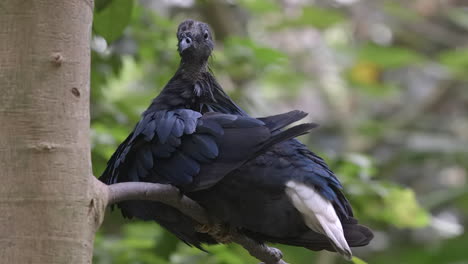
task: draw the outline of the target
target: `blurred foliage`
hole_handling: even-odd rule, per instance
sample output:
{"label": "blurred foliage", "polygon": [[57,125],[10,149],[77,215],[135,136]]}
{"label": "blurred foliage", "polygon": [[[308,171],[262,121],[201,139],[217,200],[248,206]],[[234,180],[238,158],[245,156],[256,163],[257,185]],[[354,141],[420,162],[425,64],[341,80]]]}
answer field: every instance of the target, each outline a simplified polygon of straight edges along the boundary
{"label": "blurred foliage", "polygon": [[387,225],[392,225],[399,228],[414,228],[427,226],[429,222],[429,217],[426,211],[419,206],[413,191],[388,181],[374,179],[377,170],[369,159],[363,155],[355,154],[349,154],[348,156],[336,162],[333,167],[336,173],[341,176],[342,183],[346,186],[346,191],[352,204],[356,214],[364,221],[369,217],[368,221],[375,220]]}
{"label": "blurred foliage", "polygon": [[392,46],[389,47],[372,44],[368,44],[366,45],[362,45],[359,50],[357,55],[360,60],[374,63],[377,66],[383,68],[394,68],[401,67],[416,63],[422,61],[422,55],[415,51],[414,51],[400,47]]}
{"label": "blurred foliage", "polygon": [[112,42],[119,38],[129,22],[134,1],[120,0],[115,0],[111,1],[105,1],[105,3],[101,4],[96,7],[96,12],[94,16],[94,29],[97,34],[105,38],[108,42]]}
{"label": "blurred foliage", "polygon": [[461,78],[467,79],[466,73],[466,69],[468,69],[468,48],[459,48],[461,49],[457,49],[445,51],[440,53],[439,58],[440,62],[448,66],[450,70],[451,70]]}
{"label": "blurred foliage", "polygon": [[[93,29],[91,77],[92,95],[92,147],[93,171],[97,176],[104,170],[106,162],[121,141],[126,137],[150,102],[159,92],[178,67],[175,33],[179,22],[188,17],[207,21],[232,34],[217,43],[210,65],[221,84],[237,102],[255,116],[277,113],[298,108],[310,113],[310,119],[323,125],[309,136],[301,137],[303,141],[325,158],[344,184],[345,191],[360,221],[376,230],[376,238],[369,246],[355,251],[354,263],[467,263],[468,253],[463,249],[468,242],[468,236],[464,231],[468,214],[467,160],[468,110],[467,76],[468,64],[468,13],[456,0],[384,1],[359,0],[311,1],[266,0],[212,1],[168,1],[96,0]],[[207,246],[208,253],[189,247],[154,223],[122,219],[119,213],[107,214],[104,224],[96,238],[94,263],[174,263],[227,264],[258,263],[238,245]],[[289,263],[345,263],[334,254],[312,252],[306,249],[279,245]],[[226,23],[228,17],[236,18]]]}
{"label": "blurred foliage", "polygon": [[345,17],[339,12],[332,9],[328,9],[320,8],[313,6],[309,6],[302,8],[300,15],[292,18],[286,19],[276,26],[279,28],[310,27],[314,27],[320,29],[325,29],[337,23],[344,21]]}

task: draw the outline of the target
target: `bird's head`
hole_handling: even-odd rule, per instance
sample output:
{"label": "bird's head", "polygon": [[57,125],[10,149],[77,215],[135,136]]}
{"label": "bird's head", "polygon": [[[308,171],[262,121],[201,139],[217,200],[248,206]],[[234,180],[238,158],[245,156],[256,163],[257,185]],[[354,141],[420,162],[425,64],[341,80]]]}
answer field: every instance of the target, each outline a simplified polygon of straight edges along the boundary
{"label": "bird's head", "polygon": [[189,19],[184,21],[179,25],[177,33],[178,43],[178,50],[182,60],[187,61],[206,63],[214,47],[214,42],[212,38],[212,34],[208,25],[205,23]]}

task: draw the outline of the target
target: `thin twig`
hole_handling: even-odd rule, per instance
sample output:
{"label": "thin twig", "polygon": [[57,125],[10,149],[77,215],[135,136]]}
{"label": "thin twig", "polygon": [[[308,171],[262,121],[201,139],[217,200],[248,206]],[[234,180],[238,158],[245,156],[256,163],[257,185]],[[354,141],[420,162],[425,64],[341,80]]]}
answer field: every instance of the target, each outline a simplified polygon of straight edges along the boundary
{"label": "thin twig", "polygon": [[[137,182],[127,182],[123,183],[119,183],[108,186],[108,206],[120,202],[130,200],[144,200],[157,201],[171,206],[179,210],[186,215],[192,218],[202,225],[215,225],[208,215],[204,208],[194,201],[180,193],[176,187],[169,185],[153,183]],[[280,250],[275,248],[270,247],[262,243],[253,240],[239,233],[235,230],[231,230],[229,235],[232,237],[232,241],[242,246],[254,257],[266,264],[288,264],[282,260],[282,254]]]}

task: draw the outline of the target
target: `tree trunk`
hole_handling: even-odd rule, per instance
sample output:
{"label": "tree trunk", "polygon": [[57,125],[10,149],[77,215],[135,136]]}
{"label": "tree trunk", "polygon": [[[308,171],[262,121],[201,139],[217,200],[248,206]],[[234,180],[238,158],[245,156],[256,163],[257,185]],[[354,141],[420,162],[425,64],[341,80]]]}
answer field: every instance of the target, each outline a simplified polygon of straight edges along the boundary
{"label": "tree trunk", "polygon": [[91,263],[94,233],[98,221],[95,208],[101,203],[96,197],[94,180],[91,176],[89,125],[89,102],[90,44],[93,4],[93,0],[68,1],[46,0],[0,0],[0,262],[9,264],[18,263]]}

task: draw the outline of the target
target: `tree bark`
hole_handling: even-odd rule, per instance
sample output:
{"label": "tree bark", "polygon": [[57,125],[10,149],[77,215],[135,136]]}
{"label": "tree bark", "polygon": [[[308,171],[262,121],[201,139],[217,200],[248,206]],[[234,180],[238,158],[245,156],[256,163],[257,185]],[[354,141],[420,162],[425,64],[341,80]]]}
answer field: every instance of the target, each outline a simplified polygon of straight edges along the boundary
{"label": "tree bark", "polygon": [[100,220],[101,202],[96,194],[100,185],[92,185],[89,136],[89,104],[90,44],[93,4],[92,0],[68,1],[46,0],[1,0],[0,7],[0,263],[91,263],[94,232]]}

